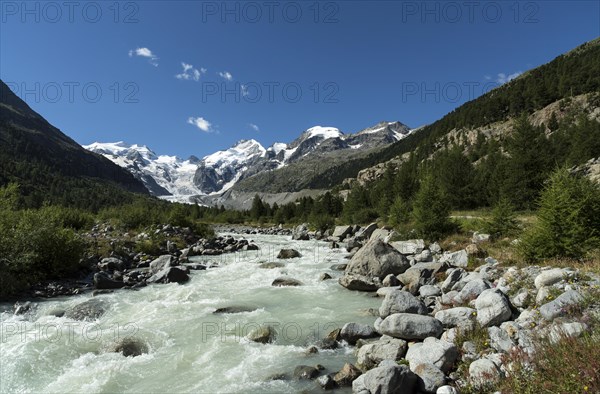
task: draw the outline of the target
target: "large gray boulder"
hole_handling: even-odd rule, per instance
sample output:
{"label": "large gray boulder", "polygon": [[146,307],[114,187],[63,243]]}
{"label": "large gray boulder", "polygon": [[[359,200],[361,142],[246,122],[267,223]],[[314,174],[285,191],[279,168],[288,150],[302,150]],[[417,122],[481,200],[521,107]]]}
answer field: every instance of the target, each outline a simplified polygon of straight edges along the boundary
{"label": "large gray boulder", "polygon": [[121,259],[113,257],[106,257],[108,258],[103,258],[99,264],[98,263],[98,268],[104,271],[113,271],[117,270],[119,271],[123,271],[125,267],[125,264]]}
{"label": "large gray boulder", "polygon": [[380,285],[374,282],[372,278],[362,275],[346,274],[339,279],[340,286],[341,285],[349,290],[353,290],[369,292],[375,292],[379,289]]}
{"label": "large gray boulder", "polygon": [[262,326],[257,328],[253,330],[247,335],[247,339],[251,341],[265,344],[270,343],[274,341],[276,336],[276,332],[273,327],[266,325],[268,326]]}
{"label": "large gray boulder", "polygon": [[190,279],[188,274],[190,270],[186,267],[182,267],[178,266],[172,267],[167,265],[160,271],[150,277],[147,281],[149,283],[185,283]]}
{"label": "large gray boulder", "polygon": [[369,239],[373,233],[378,227],[376,223],[372,223],[367,226],[363,228],[356,232],[355,237],[357,240],[361,241],[365,241]]}
{"label": "large gray boulder", "polygon": [[349,344],[354,345],[360,339],[364,339],[371,338],[379,336],[379,335],[374,329],[371,325],[356,323],[346,323],[342,328],[339,335],[339,339],[347,341]]}
{"label": "large gray boulder", "polygon": [[412,266],[403,273],[397,276],[401,283],[405,285],[405,289],[413,294],[417,294],[422,285],[431,284],[435,283],[435,275],[440,272],[446,267],[441,263],[431,263],[418,263]]}
{"label": "large gray boulder", "polygon": [[407,350],[407,342],[401,339],[394,338],[387,336],[383,336],[378,341],[365,344],[358,349],[357,360],[357,364],[362,368],[367,370],[375,367],[385,360],[397,361],[403,358]]}
{"label": "large gray boulder", "polygon": [[398,365],[393,362],[385,362],[380,366],[373,369],[358,377],[352,384],[352,392],[359,394],[374,394],[413,393],[415,389],[417,381],[417,377],[406,365]]}
{"label": "large gray boulder", "polygon": [[569,307],[573,307],[583,301],[581,294],[574,290],[569,290],[562,294],[554,300],[541,306],[540,309],[540,313],[544,319],[549,321],[567,313]]}
{"label": "large gray boulder", "polygon": [[424,240],[420,239],[413,239],[415,240],[399,241],[391,242],[391,245],[401,253],[405,255],[415,255],[420,253],[424,250],[425,246]]}
{"label": "large gray boulder", "polygon": [[412,369],[414,373],[418,376],[418,386],[421,391],[427,393],[436,393],[437,389],[442,386],[446,383],[446,378],[444,373],[437,367],[435,365],[426,363],[417,365],[416,367]]}
{"label": "large gray boulder", "polygon": [[460,326],[459,327],[473,326],[476,320],[476,316],[477,314],[475,309],[466,307],[455,307],[457,308],[452,308],[438,311],[435,315],[435,318],[441,321],[444,327],[449,328]]}
{"label": "large gray boulder", "polygon": [[292,235],[292,239],[295,240],[309,240],[308,228],[306,224],[302,224],[300,225],[299,225],[293,230]]}
{"label": "large gray boulder", "polygon": [[477,310],[477,320],[480,325],[484,327],[491,326],[496,326],[510,319],[512,315],[511,305],[510,304],[507,297],[499,289],[487,289],[481,293],[474,303]]}
{"label": "large gray boulder", "polygon": [[281,249],[277,256],[278,259],[289,259],[301,257],[301,255],[297,250],[293,249]]}
{"label": "large gray boulder", "polygon": [[404,256],[390,245],[378,239],[373,239],[366,243],[352,258],[345,271],[346,275],[354,274],[369,277],[376,277],[382,280],[389,274],[397,275],[406,271],[411,265]]}
{"label": "large gray boulder", "polygon": [[546,270],[537,275],[534,281],[536,288],[539,289],[545,286],[550,286],[561,281],[567,276],[567,272],[560,268],[553,268],[555,269]]}
{"label": "large gray boulder", "polygon": [[395,313],[409,313],[425,315],[428,311],[427,308],[423,302],[408,292],[400,290],[395,290],[388,293],[385,297],[379,310],[379,314],[383,318]]}
{"label": "large gray boulder", "polygon": [[466,268],[468,265],[468,255],[466,250],[461,250],[456,252],[446,253],[441,256],[439,261],[443,263],[448,263],[450,266],[462,268]]}
{"label": "large gray boulder", "polygon": [[439,337],[443,331],[443,326],[440,321],[432,317],[423,315],[403,313],[397,313],[387,317],[382,321],[378,327],[380,333],[390,336],[407,340],[420,339],[424,339],[428,337]]}
{"label": "large gray boulder", "polygon": [[120,353],[127,357],[136,357],[148,352],[148,348],[145,343],[135,338],[129,337],[125,337],[118,340],[114,343],[109,346],[108,350],[111,352]]}
{"label": "large gray boulder", "polygon": [[352,234],[353,227],[351,226],[336,226],[333,232],[332,237],[336,238],[339,240],[343,240],[348,236]]}
{"label": "large gray boulder", "polygon": [[432,364],[444,372],[448,372],[452,367],[459,356],[459,352],[456,346],[452,343],[432,337],[428,337],[422,343],[415,343],[409,347],[408,351],[405,358],[409,362],[410,368],[414,371],[417,366],[421,364]]}
{"label": "large gray boulder", "polygon": [[116,289],[124,287],[125,283],[122,281],[118,281],[114,280],[105,272],[99,272],[93,275],[93,279],[94,287],[97,289]]}
{"label": "large gray boulder", "polygon": [[151,262],[149,266],[152,273],[155,274],[167,267],[171,266],[173,262],[173,256],[169,255],[162,255],[156,259]]}
{"label": "large gray boulder", "polygon": [[104,301],[100,299],[95,299],[93,298],[69,308],[65,311],[65,317],[70,318],[75,320],[88,321],[95,320],[99,318],[107,312],[108,308],[108,304]]}
{"label": "large gray boulder", "polygon": [[489,283],[482,279],[475,279],[466,283],[455,298],[455,302],[459,304],[466,303],[473,300],[477,299],[480,294],[491,287]]}

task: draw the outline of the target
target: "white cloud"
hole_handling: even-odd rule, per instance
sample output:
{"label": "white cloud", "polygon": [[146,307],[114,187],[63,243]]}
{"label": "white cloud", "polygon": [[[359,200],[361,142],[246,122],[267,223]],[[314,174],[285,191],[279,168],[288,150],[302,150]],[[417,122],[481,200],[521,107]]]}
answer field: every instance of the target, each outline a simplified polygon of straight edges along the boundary
{"label": "white cloud", "polygon": [[226,71],[222,71],[224,72],[219,72],[218,75],[228,81],[232,81],[233,79],[233,78],[232,74]]}
{"label": "white cloud", "polygon": [[507,75],[504,73],[499,73],[497,76],[496,82],[500,84],[504,84],[516,78],[522,74],[522,71],[517,71],[517,72]]}
{"label": "white cloud", "polygon": [[209,133],[213,131],[211,122],[210,122],[202,117],[189,117],[187,123],[192,125],[196,127],[202,131],[205,132]]}
{"label": "white cloud", "polygon": [[201,74],[207,73],[205,68],[200,68],[200,70],[196,69],[193,65],[182,62],[181,65],[183,69],[182,73],[175,75],[176,79],[186,80],[190,80],[199,81]]}
{"label": "white cloud", "polygon": [[134,50],[133,49],[129,51],[129,57],[138,56],[148,58],[149,63],[156,67],[158,67],[158,59],[159,59],[150,49],[145,47],[141,47]]}
{"label": "white cloud", "polygon": [[259,126],[255,125],[257,124],[249,123],[248,126],[254,130],[254,131],[259,132],[260,130]]}
{"label": "white cloud", "polygon": [[240,85],[241,89],[241,93],[243,97],[245,97],[249,95],[248,89],[246,85],[242,84]]}

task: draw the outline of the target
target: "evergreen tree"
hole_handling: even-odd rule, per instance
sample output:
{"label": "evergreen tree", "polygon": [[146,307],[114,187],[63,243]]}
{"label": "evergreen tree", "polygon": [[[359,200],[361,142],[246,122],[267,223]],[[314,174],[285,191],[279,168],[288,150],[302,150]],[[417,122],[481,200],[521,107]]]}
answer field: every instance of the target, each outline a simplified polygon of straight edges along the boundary
{"label": "evergreen tree", "polygon": [[260,198],[258,194],[257,193],[254,197],[251,208],[250,213],[251,218],[258,220],[266,214],[266,209],[261,198]]}
{"label": "evergreen tree", "polygon": [[529,261],[533,261],[545,258],[560,257],[582,258],[589,251],[600,246],[600,188],[588,179],[570,174],[566,167],[562,167],[552,174],[540,198],[540,206],[537,216],[537,222],[523,237],[521,244],[521,250],[525,258]]}
{"label": "evergreen tree", "polygon": [[390,224],[394,226],[398,226],[409,222],[411,218],[411,207],[409,203],[401,197],[397,196],[390,208],[389,213],[389,220]]}
{"label": "evergreen tree", "polygon": [[528,120],[524,113],[516,120],[511,137],[507,141],[507,150],[510,156],[504,186],[505,191],[517,208],[532,209],[548,173],[548,169],[551,163],[549,147],[542,127],[535,127]]}
{"label": "evergreen tree", "polygon": [[413,208],[412,215],[415,222],[415,229],[419,235],[433,240],[439,238],[450,230],[452,224],[449,217],[450,209],[445,197],[441,189],[432,175],[427,174],[422,180],[418,191],[413,202]]}
{"label": "evergreen tree", "polygon": [[514,208],[507,197],[502,197],[495,205],[492,211],[492,216],[490,221],[486,223],[486,230],[494,238],[498,238],[509,235],[518,228],[518,224],[515,213]]}

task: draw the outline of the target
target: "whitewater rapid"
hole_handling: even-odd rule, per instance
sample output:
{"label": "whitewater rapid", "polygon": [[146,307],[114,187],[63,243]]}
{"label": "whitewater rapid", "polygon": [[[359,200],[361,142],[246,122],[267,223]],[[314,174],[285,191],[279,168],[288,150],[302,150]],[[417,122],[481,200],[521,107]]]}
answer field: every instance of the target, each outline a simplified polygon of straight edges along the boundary
{"label": "whitewater rapid", "polygon": [[[220,267],[202,271],[192,271],[191,280],[185,284],[150,285],[137,291],[124,290],[94,297],[105,300],[109,306],[108,312],[93,322],[82,322],[53,315],[91,298],[91,294],[38,302],[35,311],[23,316],[13,316],[11,305],[2,305],[0,317],[0,392],[47,393],[115,393],[178,393],[182,392],[221,393],[282,393],[316,389],[315,381],[269,380],[272,375],[285,374],[291,376],[296,366],[322,364],[326,369],[324,373],[336,372],[345,362],[356,362],[351,348],[345,346],[334,350],[320,350],[318,354],[306,355],[306,348],[347,322],[373,323],[375,319],[368,309],[378,307],[381,302],[369,294],[345,290],[336,281],[342,272],[331,270],[330,265],[348,262],[345,251],[338,249],[330,249],[327,243],[314,241],[293,241],[287,236],[253,235],[246,237],[256,242],[262,250],[254,252],[243,252],[211,258],[195,257],[194,262],[210,261],[219,263]],[[106,351],[112,342],[125,336],[137,338],[147,345],[149,352],[136,358]],[[274,326],[278,334],[273,344],[250,343],[244,336],[253,329],[266,323]],[[272,281],[282,275],[302,281],[303,287],[271,287]],[[216,309],[228,306],[243,306],[258,308],[254,311],[235,314],[212,314]],[[290,260],[279,260],[275,257],[281,248],[296,248],[303,257]],[[284,268],[260,269],[259,262],[285,262]],[[326,271],[334,280],[321,281],[318,277]]]}

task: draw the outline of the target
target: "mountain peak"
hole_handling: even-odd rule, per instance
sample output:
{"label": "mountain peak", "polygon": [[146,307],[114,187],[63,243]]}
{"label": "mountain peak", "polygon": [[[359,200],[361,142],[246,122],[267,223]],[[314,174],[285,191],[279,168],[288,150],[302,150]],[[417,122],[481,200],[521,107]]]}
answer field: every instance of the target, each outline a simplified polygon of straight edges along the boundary
{"label": "mountain peak", "polygon": [[332,127],[315,126],[306,130],[304,133],[306,135],[306,139],[317,137],[321,137],[323,139],[338,138],[343,136],[343,133],[339,129]]}

